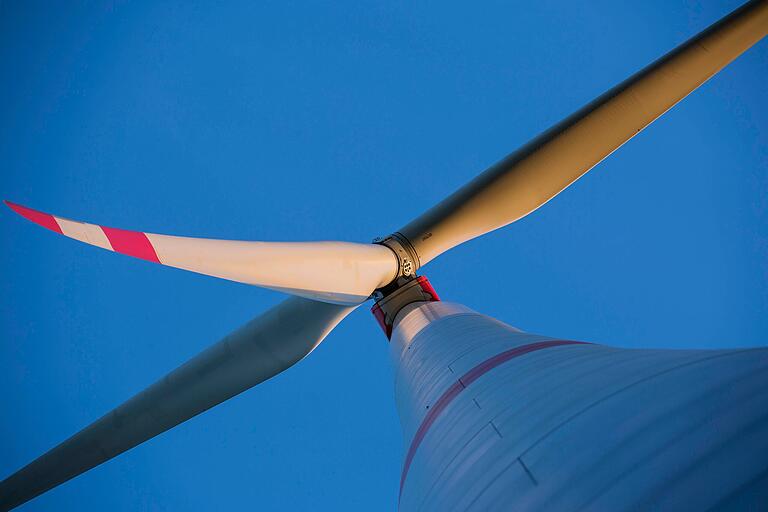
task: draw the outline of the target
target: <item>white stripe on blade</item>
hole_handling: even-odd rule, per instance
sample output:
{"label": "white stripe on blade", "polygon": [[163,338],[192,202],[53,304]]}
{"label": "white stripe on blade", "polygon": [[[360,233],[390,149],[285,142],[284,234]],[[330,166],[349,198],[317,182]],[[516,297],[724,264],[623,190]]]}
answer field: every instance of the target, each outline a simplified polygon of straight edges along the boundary
{"label": "white stripe on blade", "polygon": [[100,226],[54,217],[61,229],[64,235],[82,242],[100,247],[112,251],[112,246]]}

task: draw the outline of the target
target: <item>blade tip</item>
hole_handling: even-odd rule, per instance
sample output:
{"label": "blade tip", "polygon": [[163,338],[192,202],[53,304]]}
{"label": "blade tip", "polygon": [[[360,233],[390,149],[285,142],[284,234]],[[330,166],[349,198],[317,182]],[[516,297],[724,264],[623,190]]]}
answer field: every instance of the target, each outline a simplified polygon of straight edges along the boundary
{"label": "blade tip", "polygon": [[2,200],[9,208],[22,217],[45,228],[60,234],[63,234],[60,226],[54,216],[7,200]]}
{"label": "blade tip", "polygon": [[19,204],[6,199],[3,200],[3,201],[5,205],[17,214],[22,216],[25,217],[24,212],[26,210],[30,210]]}

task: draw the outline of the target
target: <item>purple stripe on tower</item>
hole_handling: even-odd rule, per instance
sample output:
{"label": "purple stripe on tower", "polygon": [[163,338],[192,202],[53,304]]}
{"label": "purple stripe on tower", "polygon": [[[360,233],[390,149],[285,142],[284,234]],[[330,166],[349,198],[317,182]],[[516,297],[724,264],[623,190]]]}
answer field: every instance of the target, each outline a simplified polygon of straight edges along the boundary
{"label": "purple stripe on tower", "polygon": [[591,344],[586,342],[563,340],[548,340],[519,346],[500,353],[480,363],[467,372],[461,377],[444,392],[429,411],[416,432],[406,455],[400,482],[400,494],[402,495],[403,487],[411,464],[417,450],[431,426],[450,403],[469,385],[491,370],[504,363],[517,357],[539,350],[566,345]]}

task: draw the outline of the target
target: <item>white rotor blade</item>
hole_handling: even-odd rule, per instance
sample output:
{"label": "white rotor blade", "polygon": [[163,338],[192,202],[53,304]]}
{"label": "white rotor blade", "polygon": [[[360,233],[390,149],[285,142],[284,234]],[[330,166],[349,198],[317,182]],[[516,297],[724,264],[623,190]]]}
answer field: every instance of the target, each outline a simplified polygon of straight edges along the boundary
{"label": "white rotor blade", "polygon": [[399,264],[392,250],[380,245],[339,242],[253,242],[180,237],[130,231],[69,220],[5,201],[15,212],[31,221],[58,233],[95,246],[173,267],[230,280],[263,287],[330,303],[350,305],[364,302],[374,290],[390,282],[395,276]]}
{"label": "white rotor blade", "polygon": [[186,363],[125,403],[48,452],[0,483],[0,511],[10,510],[100,464],[287,369],[311,352],[336,325],[355,308],[292,297],[258,317]]}
{"label": "white rotor blade", "polygon": [[539,136],[494,166],[398,231],[413,247],[422,265],[450,248],[511,223],[527,215],[551,199],[745,51],[768,34],[768,0],[755,0],[748,3]]}

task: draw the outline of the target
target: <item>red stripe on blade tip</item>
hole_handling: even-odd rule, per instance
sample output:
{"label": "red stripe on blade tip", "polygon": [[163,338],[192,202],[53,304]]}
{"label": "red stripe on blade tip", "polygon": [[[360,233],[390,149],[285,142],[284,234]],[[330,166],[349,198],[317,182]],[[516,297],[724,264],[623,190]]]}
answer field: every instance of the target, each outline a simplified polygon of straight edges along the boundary
{"label": "red stripe on blade tip", "polygon": [[412,462],[418,448],[432,425],[451,402],[465,389],[472,383],[491,370],[504,363],[517,357],[546,348],[568,345],[588,345],[592,343],[566,340],[547,340],[518,346],[495,355],[478,364],[453,383],[440,397],[426,415],[415,434],[405,458],[400,481],[400,498],[402,495],[404,484]]}
{"label": "red stripe on blade tip", "polygon": [[42,212],[5,200],[4,199],[5,204],[15,212],[26,219],[52,231],[63,234],[62,230],[53,215]]}
{"label": "red stripe on blade tip", "polygon": [[145,233],[100,226],[102,230],[108,239],[114,251],[123,254],[157,263],[161,263],[154,248]]}

